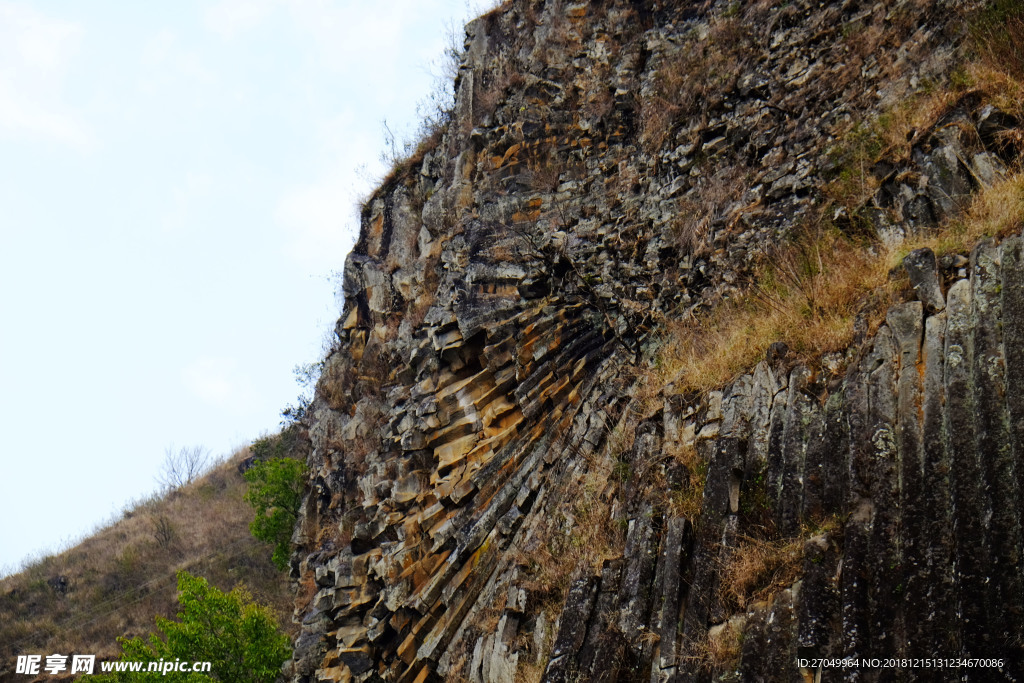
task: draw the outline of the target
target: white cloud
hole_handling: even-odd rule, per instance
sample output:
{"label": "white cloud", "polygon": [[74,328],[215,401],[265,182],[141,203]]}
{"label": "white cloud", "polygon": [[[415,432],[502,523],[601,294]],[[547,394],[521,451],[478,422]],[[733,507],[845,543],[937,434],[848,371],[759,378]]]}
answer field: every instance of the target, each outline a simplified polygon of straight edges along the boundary
{"label": "white cloud", "polygon": [[195,50],[189,49],[182,45],[177,35],[169,29],[163,29],[147,42],[143,49],[142,62],[147,68],[142,89],[151,92],[162,92],[168,79],[180,78],[191,85],[190,90],[195,91],[194,84],[210,85],[217,83],[217,75],[210,67],[208,62]]}
{"label": "white cloud", "polygon": [[183,370],[182,379],[187,389],[198,398],[209,405],[228,410],[236,414],[244,412],[253,405],[254,400],[252,383],[248,376],[238,370],[238,361],[232,358],[204,356],[197,359]]}
{"label": "white cloud", "polygon": [[402,32],[403,20],[408,21],[409,17],[405,7],[410,2],[404,1],[389,3],[387,12],[382,12],[379,5],[362,2],[341,7],[326,0],[298,0],[288,5],[292,19],[299,28],[312,37],[322,59],[330,67],[344,71],[355,69],[366,70],[368,61],[378,68],[383,65],[373,58],[383,54],[393,55],[395,45]]}
{"label": "white cloud", "polygon": [[4,1],[0,6],[0,134],[15,138],[40,137],[79,147],[89,147],[93,142],[93,136],[64,101],[61,93],[66,69],[77,48],[83,31],[77,24],[51,18],[31,8]]}
{"label": "white cloud", "polygon": [[358,230],[355,206],[356,202],[354,187],[356,180],[353,174],[339,174],[326,176],[310,184],[291,189],[278,204],[276,215],[278,221],[288,232],[288,250],[293,259],[305,267],[315,271],[323,271],[337,265],[354,245]]}
{"label": "white cloud", "polygon": [[144,63],[151,64],[163,64],[169,61],[173,55],[172,53],[177,42],[177,36],[172,30],[164,28],[147,41],[143,49],[142,59]]}
{"label": "white cloud", "polygon": [[319,65],[339,71],[352,73],[381,72],[397,73],[401,66],[396,61],[405,54],[403,48],[410,32],[418,30],[434,16],[446,0],[392,0],[387,3],[372,3],[359,0],[222,0],[204,12],[204,25],[227,40],[255,29],[271,19],[287,18],[314,50]]}
{"label": "white cloud", "polygon": [[210,174],[201,172],[191,172],[187,172],[183,183],[180,187],[176,189],[176,196],[183,198],[187,198],[197,196],[202,196],[210,193],[214,186],[214,179]]}
{"label": "white cloud", "polygon": [[[362,176],[357,164],[374,159],[378,154],[375,145],[377,138],[365,132],[368,122],[360,121],[358,113],[348,109],[331,118],[321,120],[315,127],[315,138],[320,142],[323,158],[328,161],[322,164],[311,180],[287,190],[276,205],[275,220],[285,230],[288,253],[297,264],[313,272],[324,272],[338,267],[358,237],[358,204],[376,183],[372,178]],[[384,172],[374,164],[374,172]]]}
{"label": "white cloud", "polygon": [[238,34],[246,32],[261,24],[272,12],[276,3],[272,0],[223,0],[205,10],[203,18],[205,26],[225,38],[231,38]]}
{"label": "white cloud", "polygon": [[183,229],[191,225],[194,218],[191,213],[198,202],[209,196],[215,188],[214,177],[208,173],[188,171],[185,175],[184,180],[172,189],[172,207],[161,216],[160,225],[165,232],[171,232]]}
{"label": "white cloud", "polygon": [[[285,229],[289,255],[304,268],[322,272],[336,267],[358,237],[357,201],[373,186],[357,170],[358,165],[370,165],[373,174],[386,171],[376,163],[384,139],[379,122],[386,118],[400,141],[415,130],[415,102],[429,94],[431,59],[440,56],[444,42],[440,17],[463,3],[450,0],[394,0],[388,3],[370,3],[359,0],[263,0],[251,7],[239,0],[222,0],[206,14],[207,28],[230,38],[272,20],[293,28],[304,40],[303,49],[309,51],[311,70],[295,75],[300,79],[317,76],[309,85],[314,92],[329,76],[320,72],[329,69],[346,96],[339,101],[311,96],[308,118],[318,118],[314,131],[319,150],[308,182],[289,188],[278,201],[274,218]],[[321,108],[325,102],[333,102],[333,108]]]}
{"label": "white cloud", "polygon": [[50,105],[38,101],[27,95],[14,84],[0,76],[0,130],[12,137],[40,137],[82,148],[87,148],[93,144],[93,138],[84,126],[71,115],[53,111]]}
{"label": "white cloud", "polygon": [[0,26],[5,38],[3,53],[14,53],[24,65],[34,69],[47,70],[59,69],[65,62],[70,41],[75,40],[82,30],[72,23],[51,19],[30,8],[9,3],[0,3]]}

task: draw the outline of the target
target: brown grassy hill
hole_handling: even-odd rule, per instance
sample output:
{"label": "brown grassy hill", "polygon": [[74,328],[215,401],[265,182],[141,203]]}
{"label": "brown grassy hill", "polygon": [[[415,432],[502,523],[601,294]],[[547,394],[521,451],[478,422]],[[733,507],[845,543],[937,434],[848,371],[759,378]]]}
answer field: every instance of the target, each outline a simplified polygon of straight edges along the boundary
{"label": "brown grassy hill", "polygon": [[251,454],[246,447],[197,480],[163,495],[152,496],[127,508],[121,518],[66,551],[36,561],[18,573],[0,580],[0,681],[29,679],[13,673],[17,654],[96,654],[98,659],[115,659],[120,653],[117,637],[143,635],[153,631],[155,616],[173,617],[177,611],[175,572],[182,569],[204,577],[223,591],[243,583],[257,601],[272,608],[281,626],[290,632],[292,607],[287,575],[275,569],[270,560],[272,548],[252,537],[247,529],[254,513],[243,497],[247,486],[238,465]]}

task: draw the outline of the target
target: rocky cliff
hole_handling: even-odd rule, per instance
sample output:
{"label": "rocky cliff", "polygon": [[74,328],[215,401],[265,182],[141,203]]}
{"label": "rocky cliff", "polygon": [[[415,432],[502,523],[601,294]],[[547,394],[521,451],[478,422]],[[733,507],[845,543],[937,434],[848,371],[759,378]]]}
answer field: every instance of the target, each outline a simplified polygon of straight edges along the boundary
{"label": "rocky cliff", "polygon": [[[778,245],[792,244],[806,226],[823,224],[869,254],[955,225],[974,197],[1015,174],[1019,122],[992,90],[961,83],[970,8],[954,2],[704,2],[514,0],[469,24],[451,120],[396,170],[364,205],[361,237],[344,265],[345,309],[310,412],[311,481],[295,537],[296,617],[302,627],[290,671],[293,681],[811,680],[816,672],[797,661],[819,657],[996,657],[1003,668],[942,670],[936,678],[1019,679],[1024,663],[1020,496],[1024,480],[1024,245],[1018,237],[984,242],[969,253],[918,251],[889,279],[907,281],[887,313],[858,315],[848,348],[817,357],[776,342],[757,366],[712,390],[683,381],[664,368],[670,325],[751,295]],[[908,103],[939,103],[892,144],[870,148],[874,128]],[[862,667],[825,672],[827,679],[934,679],[935,670]]]}

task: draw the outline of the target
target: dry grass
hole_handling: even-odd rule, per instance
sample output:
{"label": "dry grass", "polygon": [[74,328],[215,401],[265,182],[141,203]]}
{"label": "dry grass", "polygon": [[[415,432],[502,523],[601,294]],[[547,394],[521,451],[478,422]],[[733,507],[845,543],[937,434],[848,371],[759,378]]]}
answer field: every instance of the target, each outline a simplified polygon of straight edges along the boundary
{"label": "dry grass", "polygon": [[553,193],[558,187],[561,175],[565,169],[565,164],[558,159],[555,152],[549,150],[546,154],[538,153],[530,156],[526,163],[526,170],[523,174],[528,185],[537,192],[548,194]]}
{"label": "dry grass", "polygon": [[317,392],[325,398],[332,410],[353,415],[357,404],[362,399],[378,399],[381,395],[382,389],[390,379],[396,365],[386,345],[377,337],[362,329],[355,332],[365,332],[365,342],[358,357],[355,353],[334,353],[325,360],[322,372],[317,384]]}
{"label": "dry grass", "polygon": [[873,166],[882,158],[897,162],[909,158],[912,146],[966,91],[966,83],[962,81],[959,86],[938,90],[928,87],[912,94],[894,107],[874,118],[853,126],[836,146],[827,152],[838,169],[837,176],[824,188],[827,197],[852,212],[876,193],[879,187],[879,179],[872,172]]}
{"label": "dry grass", "polygon": [[614,76],[609,65],[599,63],[594,65],[589,72],[582,74],[576,84],[579,89],[580,109],[581,113],[591,120],[603,120],[613,111],[615,103],[614,92],[609,84],[613,83]]}
{"label": "dry grass", "polygon": [[437,149],[444,137],[450,123],[447,117],[450,114],[446,112],[435,120],[427,119],[421,122],[416,140],[406,140],[398,150],[397,146],[391,152],[382,154],[382,160],[390,167],[377,184],[378,189],[359,203],[363,209],[371,204],[375,197],[382,196],[387,188],[390,188],[400,181],[410,186],[416,177],[416,173],[427,155]]}
{"label": "dry grass", "polygon": [[706,251],[712,223],[724,217],[732,204],[736,202],[742,197],[747,185],[749,169],[742,165],[724,165],[717,168],[711,168],[699,175],[700,180],[697,188],[678,200],[678,212],[670,224],[671,232],[675,242],[681,253],[700,255]]}
{"label": "dry grass", "polygon": [[515,683],[541,683],[547,665],[532,658],[527,658],[524,660],[521,656],[514,678]]}
{"label": "dry grass", "polygon": [[[881,159],[898,162],[908,159],[913,146],[931,129],[940,118],[966,96],[979,95],[999,109],[1017,117],[1024,115],[1024,64],[1021,47],[1024,43],[1024,8],[1016,8],[1017,14],[999,18],[996,23],[1005,22],[1005,31],[994,30],[992,21],[979,21],[972,26],[973,39],[980,58],[967,63],[950,74],[948,87],[938,88],[928,82],[896,105],[874,118],[854,125],[828,153],[837,168],[836,178],[825,188],[827,197],[852,212],[876,193],[879,187],[879,178],[872,173],[872,167]],[[1010,144],[1017,144],[1020,150],[1020,140],[1010,140]]]}
{"label": "dry grass", "polygon": [[[764,267],[756,284],[747,288],[745,295],[725,302],[700,317],[666,323],[667,330],[656,368],[662,379],[659,386],[675,381],[677,389],[704,391],[723,385],[761,360],[772,343],[783,340],[800,358],[811,359],[827,352],[846,348],[852,338],[854,322],[868,293],[886,289],[889,266],[886,260],[876,258],[831,231],[820,242],[813,243],[812,249],[821,260],[814,272],[790,271],[785,264],[799,264],[799,248],[777,250],[778,266]],[[872,317],[876,323],[883,318],[885,305],[875,305]]]}
{"label": "dry grass", "polygon": [[[972,43],[981,64],[1003,73],[1019,82],[1024,80],[1024,8],[1018,0],[996,0],[987,3],[969,19],[969,32]],[[1019,99],[1016,106],[1021,107]]]}
{"label": "dry grass", "polygon": [[801,577],[804,557],[804,548],[808,539],[821,533],[834,534],[841,528],[838,517],[830,517],[817,524],[804,526],[799,537],[777,539],[754,536],[740,536],[737,546],[729,549],[719,567],[718,598],[726,612],[736,615],[725,622],[711,627],[704,636],[691,645],[692,656],[705,670],[723,672],[733,670],[739,665],[746,624],[746,610],[753,604],[770,602],[777,593],[791,587]]}
{"label": "dry grass", "polygon": [[553,624],[548,623],[544,631],[542,637],[538,643],[534,633],[528,630],[521,630],[517,638],[517,649],[519,653],[518,664],[514,676],[515,683],[540,683],[543,679],[543,675],[550,657],[556,634],[553,628]]}
{"label": "dry grass", "polygon": [[[790,244],[770,251],[744,293],[698,316],[668,323],[654,374],[645,384],[659,388],[675,381],[677,391],[705,391],[722,386],[760,361],[772,342],[783,341],[798,358],[809,363],[829,352],[846,350],[854,339],[854,322],[860,319],[866,332],[874,332],[906,283],[891,275],[909,250],[930,246],[938,255],[968,252],[980,239],[1004,236],[1020,230],[1024,219],[1024,174],[1017,171],[1004,180],[977,193],[964,217],[948,222],[933,234],[912,236],[895,248],[859,244],[830,227],[821,217],[804,227]],[[845,147],[837,153],[846,169],[827,191],[833,201],[853,209],[878,189],[869,168],[882,156],[904,158],[909,155],[911,142],[919,132],[927,129],[967,91],[962,87],[945,92],[922,94],[851,133]],[[1010,112],[1020,112],[1022,83],[987,62],[975,62],[966,69],[974,93],[1010,93],[1015,103],[1003,103]],[[1021,135],[1007,135],[1007,144],[1019,144]]]}
{"label": "dry grass", "polygon": [[596,491],[585,482],[583,490],[578,492],[572,504],[571,530],[566,534],[562,529],[549,527],[550,532],[538,550],[530,559],[530,566],[534,573],[527,585],[531,592],[547,596],[560,605],[568,591],[574,570],[584,568],[593,573],[599,573],[603,561],[618,556],[614,549],[622,545],[612,543],[620,535],[612,524],[609,516],[610,506],[599,501]]}
{"label": "dry grass", "polygon": [[739,536],[737,546],[728,549],[719,568],[718,597],[727,613],[743,613],[752,603],[770,601],[776,593],[793,585],[801,577],[805,544],[810,538],[824,534],[831,536],[840,531],[842,524],[838,516],[831,516],[813,523],[804,523],[799,537],[777,538],[756,535]]}
{"label": "dry grass", "polygon": [[737,15],[715,19],[706,36],[678,50],[660,64],[653,82],[653,94],[641,103],[641,125],[640,140],[645,149],[652,152],[660,149],[664,145],[676,122],[685,117],[703,114],[720,106],[726,93],[732,88],[749,52],[749,37],[743,21]]}
{"label": "dry grass", "polygon": [[923,237],[904,247],[907,251],[923,246],[929,246],[940,254],[966,251],[979,241],[987,237],[1004,237],[1024,229],[1024,172],[1016,172],[1001,182],[977,194],[963,220],[953,222],[937,235],[927,238]]}
{"label": "dry grass", "polygon": [[728,671],[734,669],[740,662],[744,632],[745,621],[743,617],[738,617],[719,625],[710,628],[705,639],[698,643],[694,649],[696,656],[705,667],[713,671]]}
{"label": "dry grass", "polygon": [[481,122],[494,113],[510,94],[521,90],[525,82],[525,78],[522,67],[518,64],[506,61],[495,67],[481,72],[480,81],[473,98],[473,112],[474,122]]}
{"label": "dry grass", "polygon": [[[912,237],[895,249],[857,243],[832,228],[824,210],[787,245],[766,252],[745,293],[690,318],[668,323],[653,377],[643,383],[656,388],[675,381],[677,390],[706,391],[722,385],[759,362],[772,342],[783,341],[803,362],[812,362],[825,353],[846,350],[854,338],[854,323],[859,319],[867,333],[877,328],[905,282],[890,275],[907,251],[924,246],[932,247],[938,254],[968,251],[980,238],[1004,235],[1019,229],[1023,213],[1020,174],[979,193],[965,219],[950,222],[933,235]],[[1002,68],[991,55],[1005,55],[1009,45],[1001,33],[1002,38],[981,43],[989,56],[969,64],[951,79],[951,87],[939,90],[925,84],[919,92],[872,120],[854,127],[830,153],[838,173],[826,189],[826,198],[852,216],[878,190],[879,179],[872,169],[880,159],[898,162],[909,158],[912,146],[935,125],[941,116],[968,94],[980,94],[1002,109],[1019,116],[1024,105],[1024,89],[1011,68]],[[659,94],[650,102],[650,117],[644,119],[646,142],[660,147],[670,126],[659,118],[672,117],[712,95],[693,91],[683,77],[697,67],[713,72],[740,59],[744,36],[731,19],[722,19],[713,26],[711,34],[729,37],[720,50],[705,48],[688,51],[659,71],[659,89],[674,93],[672,101]],[[682,250],[695,253],[706,246],[709,223],[735,197],[739,170],[710,175],[709,186],[699,193],[700,205],[683,202],[673,232]],[[1006,144],[1024,147],[1024,135],[1006,135]],[[712,78],[700,88],[724,88]],[[717,184],[735,193],[721,195],[714,191]],[[1011,33],[1019,27],[1014,23],[1006,30]],[[1015,22],[1024,14],[1017,10]]]}
{"label": "dry grass", "polygon": [[529,578],[522,584],[525,589],[542,603],[541,612],[558,613],[565,599],[575,572],[582,570],[595,574],[599,573],[604,561],[618,557],[623,546],[622,531],[611,519],[611,506],[607,498],[614,472],[610,455],[589,457],[585,473],[578,485],[565,499],[566,510],[548,518],[537,535],[538,546],[529,552],[522,552],[518,562],[529,568]]}
{"label": "dry grass", "polygon": [[702,316],[667,323],[665,337],[649,386],[663,386],[674,381],[678,390],[707,391],[725,384],[760,361],[772,342],[784,341],[800,360],[810,363],[825,353],[846,350],[854,338],[854,321],[861,316],[869,333],[878,328],[905,282],[890,275],[910,250],[929,246],[939,255],[965,252],[983,238],[1007,236],[1024,228],[1024,173],[1016,172],[1001,182],[976,194],[965,216],[942,227],[936,234],[913,236],[892,250],[879,245],[866,249],[832,229],[815,230],[790,245],[773,252],[743,296],[724,302]]}
{"label": "dry grass", "polygon": [[1024,79],[1012,76],[1004,70],[985,62],[976,62],[968,65],[963,71],[958,73],[965,87],[969,87],[983,94],[986,100],[999,109],[1019,118],[1024,116]]}
{"label": "dry grass", "polygon": [[259,602],[271,606],[282,625],[289,629],[292,603],[287,579],[270,563],[270,550],[248,533],[252,510],[243,499],[246,484],[237,470],[238,462],[249,454],[246,448],[202,478],[165,496],[146,499],[124,511],[122,518],[60,554],[37,560],[19,573],[0,580],[0,679],[6,666],[13,665],[16,653],[90,653],[102,658],[114,658],[121,653],[115,638],[124,635],[143,635],[153,630],[155,616],[173,617],[177,609],[175,572],[182,568],[204,576],[224,591],[244,582]]}
{"label": "dry grass", "polygon": [[792,585],[800,577],[803,555],[804,538],[767,540],[750,537],[742,537],[738,546],[730,551],[720,571],[720,598],[728,612],[744,611],[751,602],[766,600],[776,592]]}
{"label": "dry grass", "polygon": [[703,501],[703,496],[708,470],[708,463],[700,457],[693,446],[680,446],[672,452],[673,458],[685,468],[685,480],[680,490],[671,492],[667,508],[672,517],[684,517],[692,522],[698,518],[701,512]]}

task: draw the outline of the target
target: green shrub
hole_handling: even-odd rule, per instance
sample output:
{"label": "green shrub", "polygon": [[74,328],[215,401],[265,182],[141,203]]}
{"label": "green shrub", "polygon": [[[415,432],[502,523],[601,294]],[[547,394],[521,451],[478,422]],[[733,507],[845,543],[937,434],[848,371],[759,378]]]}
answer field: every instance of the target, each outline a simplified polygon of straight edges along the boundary
{"label": "green shrub", "polygon": [[212,681],[264,683],[272,683],[279,675],[282,664],[290,655],[289,638],[280,631],[270,610],[253,602],[248,593],[239,587],[225,594],[204,580],[181,570],[177,576],[181,611],[177,614],[179,621],[157,618],[156,623],[161,635],[151,634],[147,642],[140,638],[119,638],[123,653],[120,662],[133,662],[211,662],[210,673],[121,672],[85,677],[89,681],[100,683],[148,683],[153,682],[208,683]]}
{"label": "green shrub", "polygon": [[250,485],[244,499],[255,509],[255,517],[250,526],[251,533],[258,539],[274,544],[272,560],[281,571],[287,568],[290,554],[290,542],[304,491],[305,466],[302,462],[288,458],[274,458],[259,462],[244,474]]}

